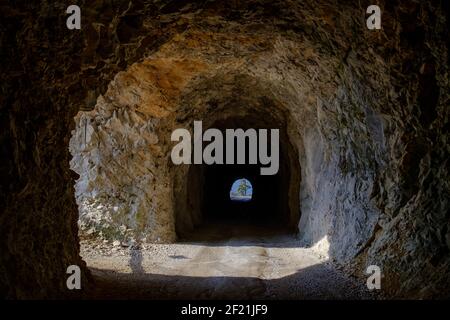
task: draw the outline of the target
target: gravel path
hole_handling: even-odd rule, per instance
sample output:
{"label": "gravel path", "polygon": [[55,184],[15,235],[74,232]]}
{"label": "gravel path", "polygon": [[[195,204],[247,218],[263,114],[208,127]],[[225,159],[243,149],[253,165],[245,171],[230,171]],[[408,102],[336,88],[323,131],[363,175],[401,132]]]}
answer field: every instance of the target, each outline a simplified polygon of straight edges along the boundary
{"label": "gravel path", "polygon": [[82,256],[91,270],[95,280],[95,287],[91,294],[92,298],[105,299],[274,299],[369,299],[374,297],[366,288],[362,280],[350,278],[330,264],[324,256],[314,249],[298,247],[298,241],[292,236],[259,234],[254,231],[251,237],[235,236],[232,231],[225,238],[217,238],[218,230],[209,228],[206,232],[196,233],[203,241],[193,241],[174,244],[155,244],[130,247],[113,247],[107,244],[96,244],[91,241],[81,241]]}

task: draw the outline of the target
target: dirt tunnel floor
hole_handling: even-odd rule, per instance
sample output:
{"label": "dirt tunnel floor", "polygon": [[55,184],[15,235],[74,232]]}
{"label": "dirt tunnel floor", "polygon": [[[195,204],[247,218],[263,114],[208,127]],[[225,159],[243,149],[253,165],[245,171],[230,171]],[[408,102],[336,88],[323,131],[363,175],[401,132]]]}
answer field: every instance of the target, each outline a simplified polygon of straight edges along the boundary
{"label": "dirt tunnel floor", "polygon": [[213,225],[199,230],[195,234],[197,240],[172,244],[149,244],[131,247],[116,246],[91,240],[82,240],[81,245],[81,253],[94,277],[95,287],[89,294],[89,298],[104,299],[372,299],[377,297],[368,291],[363,280],[351,278],[336,268],[315,248],[299,248],[298,240],[292,235],[285,235],[273,230],[269,232],[264,227],[226,226]]}

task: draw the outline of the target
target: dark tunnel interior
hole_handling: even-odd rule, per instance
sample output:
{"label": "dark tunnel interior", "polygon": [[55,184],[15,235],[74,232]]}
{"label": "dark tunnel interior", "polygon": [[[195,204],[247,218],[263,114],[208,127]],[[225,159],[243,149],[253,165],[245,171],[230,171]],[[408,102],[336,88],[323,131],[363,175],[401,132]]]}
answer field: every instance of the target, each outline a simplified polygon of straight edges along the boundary
{"label": "dark tunnel interior", "polygon": [[[281,178],[282,173],[280,172],[272,176],[260,176],[259,165],[229,165],[225,166],[217,165],[212,165],[205,168],[204,201],[203,216],[205,221],[227,221],[231,220],[244,223],[259,224],[286,223],[288,213],[286,207],[282,207],[286,200],[282,193]],[[247,202],[240,202],[231,200],[229,195],[231,186],[235,180],[244,178],[249,180],[253,188],[253,192],[252,199]]]}
{"label": "dark tunnel interior", "polygon": [[[280,134],[279,143],[279,168],[277,173],[273,175],[261,175],[260,168],[267,166],[259,162],[255,164],[248,164],[248,158],[249,146],[246,142],[246,164],[214,164],[191,165],[187,178],[188,192],[188,197],[190,212],[197,212],[197,217],[192,218],[194,227],[188,232],[177,226],[177,234],[183,238],[191,238],[198,233],[199,228],[204,229],[210,226],[218,226],[223,234],[251,236],[255,230],[265,230],[269,232],[288,233],[296,232],[299,218],[298,203],[293,204],[291,200],[299,197],[290,197],[290,193],[298,193],[300,170],[294,150],[289,142],[284,122],[274,121],[269,118],[262,120],[253,116],[242,117],[230,118],[214,122],[210,127],[219,129],[225,138],[225,130],[242,128],[244,131],[250,128],[258,129],[279,129]],[[230,190],[235,180],[246,178],[251,184],[253,189],[252,200],[245,202],[233,201],[230,197]],[[271,153],[269,137],[268,142],[268,149]],[[235,142],[235,155],[238,146]],[[225,229],[231,229],[228,234]]]}

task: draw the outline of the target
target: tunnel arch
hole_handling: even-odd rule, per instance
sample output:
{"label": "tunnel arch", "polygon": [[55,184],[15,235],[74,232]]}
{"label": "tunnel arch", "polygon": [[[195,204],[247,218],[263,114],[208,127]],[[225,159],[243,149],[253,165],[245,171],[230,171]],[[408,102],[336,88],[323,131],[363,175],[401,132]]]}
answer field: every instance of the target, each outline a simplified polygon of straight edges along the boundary
{"label": "tunnel arch", "polygon": [[[301,176],[298,152],[293,146],[287,132],[286,114],[281,110],[274,116],[259,112],[250,108],[244,115],[236,116],[220,117],[206,123],[210,123],[209,128],[216,128],[224,132],[225,129],[280,129],[280,165],[279,172],[273,176],[260,176],[260,164],[252,165],[200,165],[192,164],[185,168],[176,168],[176,173],[174,181],[175,223],[177,235],[182,238],[189,235],[196,227],[214,218],[229,222],[235,220],[239,222],[272,224],[283,227],[288,232],[296,232],[299,224],[300,213],[299,195]],[[257,189],[251,202],[246,204],[232,204],[227,194],[232,183],[241,176],[246,176],[252,181],[253,187]],[[213,192],[216,181],[218,185],[218,192]],[[244,219],[238,219],[243,212],[247,214]]]}
{"label": "tunnel arch", "polygon": [[[309,44],[279,37],[245,61],[241,57],[218,60],[206,52],[210,49],[206,43],[194,50],[183,45],[202,34],[193,29],[182,39],[169,44],[156,53],[118,73],[105,95],[100,96],[93,111],[80,113],[76,120],[78,124],[76,140],[82,140],[83,132],[88,132],[88,148],[75,146],[73,165],[91,167],[77,158],[86,151],[96,160],[96,151],[112,144],[112,150],[107,150],[108,166],[100,165],[104,171],[97,181],[99,189],[92,182],[92,171],[80,168],[74,169],[83,175],[77,186],[77,194],[87,194],[95,202],[81,204],[88,208],[106,202],[101,198],[112,199],[118,204],[109,204],[112,209],[117,208],[119,213],[110,214],[111,208],[102,210],[113,223],[105,222],[109,226],[123,226],[142,241],[155,241],[174,242],[183,229],[188,230],[198,223],[202,211],[200,198],[188,196],[187,182],[192,186],[202,185],[202,178],[192,180],[192,175],[203,176],[185,167],[174,166],[170,159],[171,132],[179,127],[192,131],[192,122],[201,119],[206,129],[218,121],[245,118],[246,125],[266,122],[272,126],[285,128],[285,145],[295,151],[286,153],[287,172],[292,168],[299,168],[298,173],[284,179],[283,186],[294,180],[297,187],[289,187],[287,194],[288,200],[281,203],[289,208],[288,225],[295,230],[300,226],[300,234],[306,245],[312,245],[324,239],[328,242],[330,231],[334,232],[333,238],[340,238],[335,253],[353,255],[358,251],[352,245],[352,240],[362,242],[369,240],[376,218],[375,214],[360,234],[354,234],[355,239],[343,242],[347,226],[343,224],[333,231],[332,209],[339,205],[326,193],[321,194],[319,185],[328,183],[323,168],[334,169],[333,146],[328,139],[337,133],[325,132],[324,127],[336,121],[334,114],[326,111],[330,106],[327,100],[340,105],[342,97],[336,96],[337,84],[331,80],[335,76],[326,70],[332,64],[337,62],[326,55],[322,58],[327,61],[320,67],[324,74],[313,85],[310,79],[311,73],[300,64],[293,64],[291,59],[299,59],[302,47]],[[244,46],[239,43],[242,56],[247,55],[247,47],[263,40],[256,37]],[[112,172],[114,168],[122,172],[125,167],[129,169],[119,178]],[[184,55],[174,57],[173,52],[179,45]],[[96,146],[103,138],[111,141]],[[187,217],[179,214],[188,211],[193,213]],[[331,185],[332,192],[336,193],[336,185]],[[82,126],[89,118],[89,127]],[[241,42],[241,38],[227,40]],[[114,194],[123,194],[124,200]],[[116,231],[104,230],[109,234]],[[339,247],[344,242],[345,249]]]}

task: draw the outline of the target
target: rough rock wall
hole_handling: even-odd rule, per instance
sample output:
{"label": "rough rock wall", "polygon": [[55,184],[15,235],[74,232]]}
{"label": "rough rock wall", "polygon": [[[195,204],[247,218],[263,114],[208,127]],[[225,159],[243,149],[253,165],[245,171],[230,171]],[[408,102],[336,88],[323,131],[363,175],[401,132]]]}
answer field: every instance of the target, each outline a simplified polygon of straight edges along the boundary
{"label": "rough rock wall", "polygon": [[1,88],[0,103],[0,143],[1,147],[0,168],[0,295],[10,298],[59,298],[76,296],[79,292],[69,292],[66,287],[66,269],[68,265],[77,264],[84,270],[84,263],[79,256],[77,225],[78,212],[74,197],[74,174],[69,168],[70,157],[68,146],[74,117],[80,109],[92,108],[98,94],[102,92],[115,74],[147,50],[151,51],[168,33],[150,24],[145,36],[137,32],[130,32],[124,21],[145,14],[150,18],[156,13],[152,4],[143,6],[136,3],[130,6],[128,1],[118,2],[113,6],[102,1],[82,1],[78,4],[83,8],[83,27],[81,31],[69,31],[66,27],[66,8],[73,3],[48,1],[30,2],[26,0],[0,4],[0,69]]}
{"label": "rough rock wall", "polygon": [[[66,267],[71,264],[83,265],[78,253],[78,242],[76,220],[76,206],[73,200],[72,176],[66,165],[70,158],[66,150],[72,118],[76,111],[72,98],[81,93],[68,90],[70,85],[78,82],[80,74],[75,74],[69,69],[75,63],[72,54],[79,44],[75,36],[60,28],[53,28],[56,23],[64,23],[64,19],[51,11],[49,7],[41,7],[36,4],[9,6],[2,3],[1,8],[1,76],[1,134],[2,154],[1,158],[0,243],[0,291],[2,296],[26,298],[55,296],[56,291],[64,292]],[[65,41],[77,43],[65,46]],[[60,58],[59,63],[54,60],[55,55]]]}
{"label": "rough rock wall", "polygon": [[[105,96],[100,98],[94,111],[80,113],[76,130],[71,143],[71,150],[74,157],[71,162],[73,170],[81,175],[76,186],[76,195],[80,203],[82,227],[84,221],[89,229],[93,228],[107,238],[133,238],[132,234],[117,234],[120,227],[133,230],[135,235],[143,234],[137,238],[146,241],[174,241],[172,209],[172,192],[167,165],[167,158],[164,153],[167,149],[167,132],[158,134],[164,127],[161,119],[167,116],[173,96],[196,69],[195,65],[190,61],[178,61],[162,59],[132,66],[127,73],[120,73],[111,84]],[[90,208],[94,207],[99,210],[98,214]]]}
{"label": "rough rock wall", "polygon": [[[63,291],[66,264],[79,262],[76,232],[76,213],[67,148],[75,114],[79,109],[91,109],[102,94],[94,111],[78,118],[78,129],[86,128],[86,135],[76,135],[83,144],[71,145],[75,152],[90,154],[73,165],[92,169],[87,161],[99,161],[104,169],[115,162],[140,174],[131,179],[89,172],[85,174],[108,190],[129,191],[141,198],[139,204],[126,199],[137,227],[147,226],[156,231],[151,240],[161,233],[170,240],[173,227],[171,184],[173,180],[166,177],[167,151],[157,146],[168,146],[170,128],[189,125],[190,121],[214,111],[234,113],[228,101],[255,103],[263,97],[288,115],[288,131],[299,152],[302,172],[300,227],[304,243],[312,244],[326,237],[331,257],[341,263],[353,263],[355,272],[360,273],[367,264],[379,264],[383,269],[385,289],[388,294],[409,297],[448,296],[449,245],[448,186],[448,116],[449,94],[448,59],[449,17],[444,15],[446,3],[431,2],[386,2],[383,17],[383,32],[365,31],[362,13],[367,5],[314,3],[248,1],[228,4],[213,1],[200,5],[171,2],[154,5],[136,1],[111,4],[99,1],[83,4],[85,27],[78,33],[65,30],[65,4],[27,4],[1,7],[6,18],[1,21],[2,56],[1,138],[2,156],[1,213],[1,293],[11,297],[46,297]],[[186,67],[201,65],[192,78],[170,73],[178,61]],[[118,147],[113,138],[126,143],[124,150],[103,146],[98,155],[89,143],[107,141]],[[109,100],[106,86],[119,71],[144,57],[148,59],[118,74],[108,92],[118,94]],[[122,161],[131,153],[148,164]],[[79,185],[78,191],[95,192],[87,183]],[[149,173],[155,161],[165,165]],[[131,222],[128,216],[119,219],[120,225]],[[148,77],[133,77],[141,69]],[[155,59],[172,62],[155,66]],[[141,176],[139,184],[129,182]],[[88,127],[82,119],[91,119]],[[150,156],[142,151],[152,150]]]}

